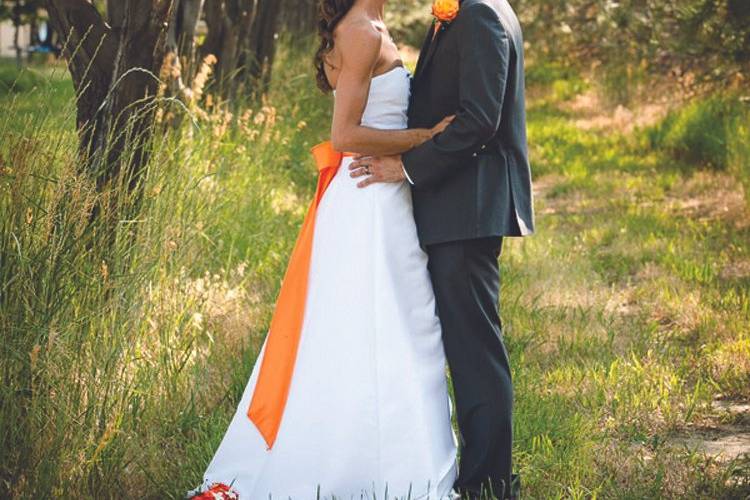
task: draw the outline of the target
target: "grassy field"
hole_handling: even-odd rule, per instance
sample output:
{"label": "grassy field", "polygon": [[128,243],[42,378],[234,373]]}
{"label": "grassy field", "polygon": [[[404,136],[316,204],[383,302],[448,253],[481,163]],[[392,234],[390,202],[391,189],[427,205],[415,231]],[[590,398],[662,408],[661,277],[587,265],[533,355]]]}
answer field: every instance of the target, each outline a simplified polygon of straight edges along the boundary
{"label": "grassy field", "polygon": [[576,80],[556,83],[551,90],[538,93],[530,108],[530,140],[536,180],[539,230],[535,237],[510,244],[502,262],[504,274],[503,302],[517,385],[516,435],[520,467],[533,498],[745,498],[750,492],[750,461],[695,453],[698,436],[710,440],[743,431],[747,453],[749,414],[729,411],[715,399],[746,401],[750,398],[750,262],[748,252],[750,229],[740,184],[724,172],[681,164],[663,151],[649,149],[647,132],[626,132],[597,108],[578,104],[586,99],[559,101],[586,89]]}
{"label": "grassy field", "polygon": [[[158,134],[141,210],[118,225],[115,244],[102,248],[86,214],[96,197],[88,180],[76,174],[73,94],[63,72],[47,76],[18,92],[0,92],[0,329],[4,335],[0,353],[0,493],[3,497],[178,498],[197,484],[233,413],[268,322],[281,275],[314,183],[314,169],[306,151],[328,133],[328,99],[317,95],[303,64],[282,55],[272,94],[262,103],[249,102],[232,112],[220,103],[191,109],[195,122]],[[750,224],[741,186],[726,169],[695,168],[653,139],[661,123],[634,131],[596,105],[585,105],[592,89],[578,78],[541,69],[530,94],[529,125],[536,190],[538,231],[533,238],[509,241],[502,256],[502,307],[515,384],[515,455],[525,498],[746,498],[750,493],[750,459],[713,453],[728,439],[750,434],[750,413],[738,404],[750,400]]]}

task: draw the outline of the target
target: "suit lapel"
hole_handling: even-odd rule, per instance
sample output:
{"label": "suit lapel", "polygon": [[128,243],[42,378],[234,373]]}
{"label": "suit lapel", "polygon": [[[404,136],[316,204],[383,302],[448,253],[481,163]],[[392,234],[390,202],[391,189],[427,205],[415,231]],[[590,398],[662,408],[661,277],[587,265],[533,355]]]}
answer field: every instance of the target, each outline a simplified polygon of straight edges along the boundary
{"label": "suit lapel", "polygon": [[434,28],[430,27],[423,51],[426,47],[426,53],[423,58],[421,51],[418,63],[417,71],[415,71],[415,80],[419,80],[428,66],[445,31],[449,28],[450,24],[442,24],[433,39],[432,33]]}
{"label": "suit lapel", "polygon": [[434,26],[433,22],[428,29],[426,34],[425,39],[420,50],[416,68],[415,70],[414,77],[415,81],[419,76],[425,61],[427,52],[431,44],[433,37],[432,37]]}

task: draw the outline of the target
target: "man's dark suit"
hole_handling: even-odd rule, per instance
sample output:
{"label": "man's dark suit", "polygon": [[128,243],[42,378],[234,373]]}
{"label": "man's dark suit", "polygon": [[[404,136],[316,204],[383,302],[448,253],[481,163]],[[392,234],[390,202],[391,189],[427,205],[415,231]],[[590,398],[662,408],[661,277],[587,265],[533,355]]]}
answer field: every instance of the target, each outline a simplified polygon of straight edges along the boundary
{"label": "man's dark suit", "polygon": [[430,128],[446,116],[456,114],[454,121],[438,136],[402,156],[404,168],[413,185],[414,212],[421,244],[425,247],[442,327],[444,344],[455,392],[458,422],[462,439],[461,466],[456,488],[471,493],[489,484],[499,498],[510,497],[512,436],[512,409],[513,391],[508,357],[502,338],[502,327],[497,308],[499,297],[499,277],[498,258],[503,237],[531,235],[534,226],[531,181],[526,139],[523,43],[520,25],[507,0],[463,0],[457,17],[432,37],[432,30],[427,35],[414,76],[409,113],[409,128]]}

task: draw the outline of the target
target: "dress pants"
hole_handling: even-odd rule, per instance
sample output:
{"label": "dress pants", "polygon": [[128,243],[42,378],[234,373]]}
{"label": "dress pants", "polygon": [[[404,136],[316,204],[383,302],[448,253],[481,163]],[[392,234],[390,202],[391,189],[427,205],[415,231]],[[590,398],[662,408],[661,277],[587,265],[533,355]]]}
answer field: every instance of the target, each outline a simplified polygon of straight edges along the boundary
{"label": "dress pants", "polygon": [[457,417],[461,440],[461,459],[455,489],[474,498],[492,492],[492,496],[503,499],[510,497],[512,438],[512,419],[513,391],[508,354],[503,342],[501,321],[498,310],[500,278],[498,260],[502,244],[502,237],[490,237],[428,245],[429,268],[442,328],[443,341],[455,394]]}

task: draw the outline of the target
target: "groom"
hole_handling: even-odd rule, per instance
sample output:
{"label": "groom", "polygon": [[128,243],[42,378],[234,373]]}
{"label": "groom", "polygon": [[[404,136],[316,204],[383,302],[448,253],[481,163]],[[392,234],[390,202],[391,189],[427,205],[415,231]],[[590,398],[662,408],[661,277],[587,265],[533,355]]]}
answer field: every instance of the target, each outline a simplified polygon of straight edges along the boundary
{"label": "groom", "polygon": [[354,177],[368,175],[359,185],[364,187],[373,183],[410,181],[413,188],[413,205],[420,241],[426,251],[454,390],[462,445],[460,471],[455,486],[460,493],[474,499],[491,490],[498,499],[517,498],[519,483],[511,471],[513,390],[508,355],[503,342],[502,326],[497,307],[499,300],[499,256],[503,237],[531,235],[534,225],[531,182],[526,139],[523,42],[519,20],[506,0],[436,0],[433,11],[437,18],[422,47],[413,82],[409,114],[409,128],[429,128],[450,114],[456,117],[442,134],[401,156],[359,159],[350,166]]}

